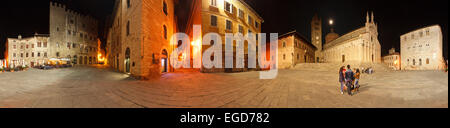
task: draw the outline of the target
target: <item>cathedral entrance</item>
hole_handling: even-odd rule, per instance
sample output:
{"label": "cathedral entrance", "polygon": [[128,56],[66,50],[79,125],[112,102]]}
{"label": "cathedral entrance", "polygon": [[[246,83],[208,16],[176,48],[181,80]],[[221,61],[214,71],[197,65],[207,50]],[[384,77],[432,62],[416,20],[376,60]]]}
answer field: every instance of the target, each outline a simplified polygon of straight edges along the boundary
{"label": "cathedral entrance", "polygon": [[342,63],[346,62],[345,61],[345,55],[342,55]]}
{"label": "cathedral entrance", "polygon": [[125,73],[130,73],[130,50],[131,49],[127,48],[125,54]]}
{"label": "cathedral entrance", "polygon": [[163,73],[168,72],[168,61],[167,57],[168,59],[168,54],[166,49],[163,49],[162,53],[161,62],[161,67],[162,65],[161,72]]}

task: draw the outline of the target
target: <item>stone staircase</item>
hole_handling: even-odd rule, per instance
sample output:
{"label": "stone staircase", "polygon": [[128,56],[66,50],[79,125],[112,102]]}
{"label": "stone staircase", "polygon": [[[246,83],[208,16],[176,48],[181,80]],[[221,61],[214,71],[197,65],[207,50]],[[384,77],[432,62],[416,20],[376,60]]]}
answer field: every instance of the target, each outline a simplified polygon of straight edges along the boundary
{"label": "stone staircase", "polygon": [[[296,70],[315,71],[338,71],[341,66],[346,66],[349,64],[343,63],[300,63],[291,68],[291,70]],[[386,65],[382,64],[350,64],[352,68],[366,68],[364,69],[370,68],[370,67],[374,69],[375,72],[388,72],[393,70]]]}

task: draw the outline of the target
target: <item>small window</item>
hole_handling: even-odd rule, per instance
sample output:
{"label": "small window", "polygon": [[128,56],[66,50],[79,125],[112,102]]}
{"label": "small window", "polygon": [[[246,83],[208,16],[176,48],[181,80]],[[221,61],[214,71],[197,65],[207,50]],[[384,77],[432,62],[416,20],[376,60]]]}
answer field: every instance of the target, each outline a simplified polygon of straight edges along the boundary
{"label": "small window", "polygon": [[248,16],[248,23],[249,25],[253,25],[253,18],[250,16]]}
{"label": "small window", "polygon": [[32,52],[31,57],[34,57],[34,52]]}
{"label": "small window", "polygon": [[46,48],[47,46],[47,42],[44,42],[43,44],[44,46],[42,47]]}
{"label": "small window", "polygon": [[45,52],[44,55],[44,57],[47,57],[47,52]]}
{"label": "small window", "polygon": [[168,15],[167,6],[166,2],[164,0],[163,5],[163,11],[166,16]]}
{"label": "small window", "polygon": [[283,48],[286,47],[286,42],[283,42],[282,44]]}
{"label": "small window", "polygon": [[283,60],[287,59],[286,58],[286,55],[284,53],[283,55]]}
{"label": "small window", "polygon": [[429,58],[426,59],[426,64],[429,64]]}
{"label": "small window", "polygon": [[229,2],[225,2],[225,11],[230,13],[234,13],[232,11],[233,9],[233,5],[230,3]]}
{"label": "small window", "polygon": [[163,29],[164,33],[164,38],[167,39],[167,28],[164,24],[163,28],[164,30]]}
{"label": "small window", "polygon": [[130,21],[127,21],[126,29],[126,33],[128,37],[130,34]]}
{"label": "small window", "polygon": [[13,53],[13,57],[16,57],[16,53]]}
{"label": "small window", "polygon": [[211,26],[215,26],[216,28],[217,24],[217,16],[211,15]]}
{"label": "small window", "polygon": [[228,20],[226,20],[226,30],[232,30],[232,22]]}
{"label": "small window", "polygon": [[13,45],[13,49],[16,49],[16,45]]}
{"label": "small window", "polygon": [[213,6],[217,7],[217,0],[210,0],[210,5]]}
{"label": "small window", "polygon": [[238,14],[239,18],[244,19],[244,11],[240,9],[239,10],[239,14],[238,12],[239,16]]}
{"label": "small window", "polygon": [[259,28],[259,22],[255,21],[255,28]]}
{"label": "small window", "polygon": [[239,33],[243,34],[244,28],[243,30],[243,26],[239,25]]}
{"label": "small window", "polygon": [[131,3],[130,0],[127,0],[127,8],[130,8],[131,7]]}

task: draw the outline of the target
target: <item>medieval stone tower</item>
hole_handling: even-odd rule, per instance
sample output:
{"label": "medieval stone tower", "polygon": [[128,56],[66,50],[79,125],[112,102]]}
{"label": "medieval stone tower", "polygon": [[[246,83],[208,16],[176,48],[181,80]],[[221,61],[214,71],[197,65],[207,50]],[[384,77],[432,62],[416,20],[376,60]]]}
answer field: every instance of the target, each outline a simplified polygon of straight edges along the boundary
{"label": "medieval stone tower", "polygon": [[312,19],[311,24],[311,42],[317,49],[315,53],[315,59],[316,63],[320,63],[323,58],[321,54],[322,52],[322,22],[321,17],[320,19],[316,13]]}

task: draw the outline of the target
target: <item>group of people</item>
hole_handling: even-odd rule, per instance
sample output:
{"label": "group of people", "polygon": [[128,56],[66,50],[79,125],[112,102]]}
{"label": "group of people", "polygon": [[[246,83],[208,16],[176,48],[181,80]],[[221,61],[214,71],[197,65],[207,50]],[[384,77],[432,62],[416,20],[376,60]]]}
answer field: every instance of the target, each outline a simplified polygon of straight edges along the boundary
{"label": "group of people", "polygon": [[359,83],[360,77],[360,70],[358,69],[356,69],[356,72],[353,72],[350,65],[347,65],[347,68],[343,66],[340,68],[339,73],[339,81],[341,85],[341,94],[344,94],[344,90],[345,92],[346,90],[349,95],[353,95],[354,93],[359,91],[359,87],[360,87]]}

